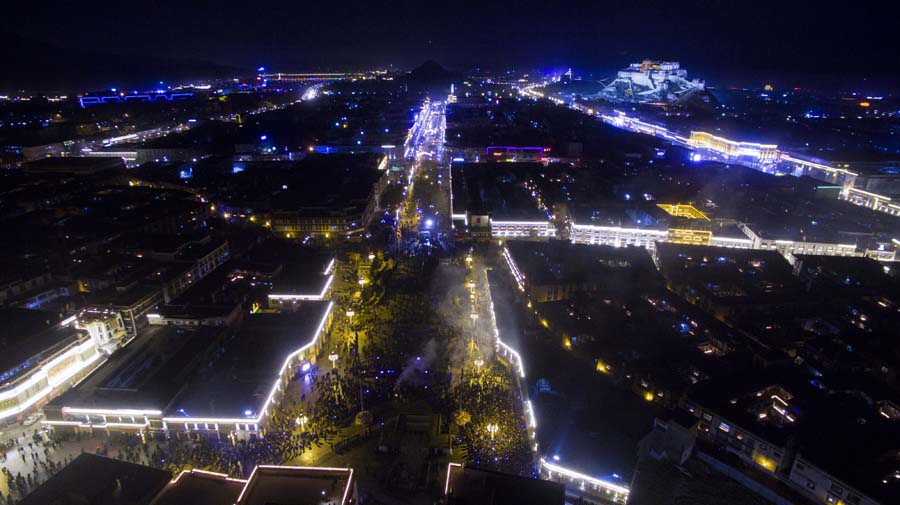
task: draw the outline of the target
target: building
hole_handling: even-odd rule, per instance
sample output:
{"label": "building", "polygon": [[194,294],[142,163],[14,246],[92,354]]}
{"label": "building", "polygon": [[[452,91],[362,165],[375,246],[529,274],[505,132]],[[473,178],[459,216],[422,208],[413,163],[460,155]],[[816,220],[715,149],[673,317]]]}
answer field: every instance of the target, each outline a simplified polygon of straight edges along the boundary
{"label": "building", "polygon": [[183,471],[170,481],[166,485],[152,501],[150,505],[209,505],[234,504],[247,483],[246,479],[234,478],[224,474],[196,469]]}
{"label": "building", "polygon": [[774,250],[786,256],[799,254],[814,255],[854,256],[863,254],[857,251],[857,243],[839,243],[831,241],[821,241],[814,238],[797,240],[791,239],[789,234],[783,234],[778,230],[770,228],[766,229],[757,227],[755,231],[752,224],[738,224],[739,227],[751,241],[749,248],[763,250]]}
{"label": "building", "polygon": [[334,281],[335,258],[328,255],[313,254],[294,258],[295,260],[290,265],[283,269],[271,281],[271,291],[267,296],[269,307],[288,311],[293,310],[305,301],[320,301],[328,298]]}
{"label": "building", "polygon": [[153,500],[168,484],[172,476],[170,472],[145,466],[87,453],[84,452],[17,503],[24,505],[53,505],[109,504],[149,505]]}
{"label": "building", "polygon": [[649,256],[643,251],[635,248],[595,247],[558,241],[543,243],[512,240],[505,243],[503,253],[520,289],[525,292],[530,302],[537,303],[566,300],[575,293],[595,291],[605,286],[610,282],[611,272],[640,266],[650,268]]}
{"label": "building", "polygon": [[681,68],[678,62],[644,60],[639,63],[633,63],[623,70],[618,71],[616,78],[602,89],[597,97],[616,102],[639,103],[669,103],[679,101],[696,92],[704,91],[705,87],[704,82],[697,79],[688,79],[686,69]]}
{"label": "building", "polygon": [[37,409],[68,389],[104,361],[105,357],[101,352],[102,342],[86,332],[75,328],[75,316],[62,320],[52,313],[25,309],[0,309],[0,386],[0,420],[20,418]]}
{"label": "building", "polygon": [[468,467],[454,463],[449,463],[447,470],[444,493],[444,504],[449,505],[478,505],[482,504],[503,505],[563,505],[566,501],[566,487],[560,483]]}
{"label": "building", "polygon": [[691,147],[707,150],[721,156],[726,160],[747,160],[754,166],[769,165],[775,163],[778,156],[778,146],[774,144],[765,144],[732,140],[705,132],[692,131],[687,142]]}
{"label": "building", "polygon": [[261,505],[277,503],[287,505],[327,504],[334,505],[350,505],[358,502],[357,484],[353,468],[328,468],[260,465],[255,467],[249,477],[245,479],[197,469],[185,470],[173,478],[170,472],[145,466],[87,453],[83,453],[20,501],[23,505],[73,505],[88,504],[169,505]]}
{"label": "building", "polygon": [[897,487],[896,481],[900,465],[900,434],[890,419],[885,418],[871,402],[870,394],[847,384],[831,389],[827,384],[828,376],[809,376],[795,369],[778,368],[762,373],[740,373],[699,384],[686,397],[683,406],[696,417],[697,448],[703,459],[725,470],[743,474],[745,485],[755,489],[763,488],[782,496],[798,495],[815,503],[881,505],[893,503]]}
{"label": "building", "polygon": [[152,259],[164,262],[169,265],[168,271],[162,277],[162,284],[163,299],[168,303],[191,286],[226,262],[229,256],[228,240],[213,238],[207,235],[194,240],[190,239],[186,240],[175,237],[178,241],[177,246],[171,249],[150,249],[137,251],[133,254],[140,258],[146,254]]}
{"label": "building", "polygon": [[45,406],[46,423],[57,429],[91,432],[95,430],[155,433],[165,433],[180,437],[256,437],[263,430],[273,402],[278,401],[284,385],[305,365],[314,366],[322,335],[328,330],[332,315],[332,302],[305,302],[294,312],[286,314],[254,314],[245,318],[237,329],[217,326],[191,325],[152,325],[130,345],[110,357],[108,361],[74,388]]}
{"label": "building", "polygon": [[358,502],[356,482],[353,468],[299,467],[259,465],[253,471],[235,503],[237,505],[267,505],[275,503],[297,504],[318,503],[328,503],[338,505],[347,505]]}
{"label": "building", "polygon": [[125,169],[124,161],[120,158],[92,158],[70,157],[50,157],[24,163],[22,167],[25,174],[36,174],[77,175],[83,176],[92,175],[106,171],[120,171]]}
{"label": "building", "polygon": [[534,197],[525,187],[525,182],[530,174],[541,169],[543,165],[536,163],[475,163],[455,162],[451,167],[451,204],[452,218],[457,232],[480,238],[547,240],[556,236],[557,230],[550,218],[549,213],[540,209]]}
{"label": "building", "polygon": [[367,228],[380,204],[380,196],[388,182],[387,171],[387,157],[381,154],[345,155],[310,155],[292,168],[272,203],[271,220],[272,231],[283,237],[290,238],[319,237],[323,238],[340,237],[348,238],[359,235]]}

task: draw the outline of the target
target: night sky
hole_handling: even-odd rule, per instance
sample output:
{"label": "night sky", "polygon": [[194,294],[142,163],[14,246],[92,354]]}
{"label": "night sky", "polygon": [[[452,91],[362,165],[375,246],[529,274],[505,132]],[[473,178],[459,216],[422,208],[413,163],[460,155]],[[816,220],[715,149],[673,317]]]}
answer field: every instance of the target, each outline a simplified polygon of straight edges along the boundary
{"label": "night sky", "polygon": [[415,1],[378,2],[228,1],[193,3],[188,1],[126,2],[40,2],[6,2],[0,22],[0,31],[79,50],[197,60],[248,69],[263,65],[274,70],[342,68],[366,66],[410,68],[430,58],[459,71],[475,68],[554,68],[568,66],[584,69],[611,70],[645,57],[681,60],[687,68],[709,74],[742,77],[776,74],[839,74],[885,78],[900,75],[896,16],[887,10],[890,2],[858,2],[620,1],[539,1],[491,2]]}

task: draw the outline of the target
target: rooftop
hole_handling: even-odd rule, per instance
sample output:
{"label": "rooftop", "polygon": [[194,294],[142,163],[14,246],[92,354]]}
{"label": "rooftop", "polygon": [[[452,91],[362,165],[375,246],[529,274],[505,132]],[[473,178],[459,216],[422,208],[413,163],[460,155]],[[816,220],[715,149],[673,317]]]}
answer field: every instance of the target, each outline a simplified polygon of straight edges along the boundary
{"label": "rooftop", "polygon": [[173,405],[171,412],[197,418],[224,418],[233,419],[254,418],[261,415],[273,386],[279,379],[282,367],[288,357],[314,340],[318,330],[330,311],[331,302],[311,302],[303,303],[295,312],[278,314],[258,313],[245,318],[238,331],[223,344],[224,350],[211,366],[202,368],[197,376]]}
{"label": "rooftop", "polygon": [[565,486],[559,483],[457,465],[448,465],[445,493],[448,505],[561,505],[565,502]]}
{"label": "rooftop", "polygon": [[54,410],[66,407],[74,408],[117,409],[146,409],[163,411],[178,394],[220,335],[221,330],[205,327],[187,330],[179,328],[162,326],[150,326],[141,336],[122,350],[114,354],[100,367],[76,386],[50,402],[47,409]]}
{"label": "rooftop", "polygon": [[488,214],[495,220],[518,219],[547,220],[547,216],[540,211],[535,200],[527,190],[524,185],[529,172],[539,169],[542,165],[534,163],[453,163],[452,169],[453,212],[481,215]]}
{"label": "rooftop", "polygon": [[272,188],[275,193],[272,205],[275,210],[321,209],[342,208],[352,206],[364,207],[375,185],[384,174],[380,167],[385,157],[379,154],[331,154],[327,155],[310,155],[292,167],[280,183],[282,187]]}
{"label": "rooftop", "polygon": [[340,505],[347,504],[354,496],[353,489],[353,469],[346,468],[268,466],[262,465],[256,467],[236,503],[238,505],[307,505],[325,503]]}
{"label": "rooftop", "polygon": [[611,246],[597,246],[555,241],[549,242],[507,241],[506,246],[517,267],[531,285],[596,282],[604,279],[612,270],[634,267],[651,268],[650,259],[645,250],[640,248],[618,248]]}
{"label": "rooftop", "polygon": [[247,482],[244,480],[231,478],[226,475],[194,469],[189,471],[184,471],[171,481],[153,501],[151,505],[229,505],[235,502]]}
{"label": "rooftop", "polygon": [[669,243],[660,243],[657,248],[660,270],[671,284],[687,287],[692,295],[703,292],[721,302],[738,303],[759,302],[764,299],[771,302],[790,299],[799,294],[799,284],[793,276],[791,266],[781,254],[775,251],[699,246]]}
{"label": "rooftop", "polygon": [[17,503],[24,505],[148,505],[156,494],[164,487],[171,477],[170,472],[87,453],[83,453]]}

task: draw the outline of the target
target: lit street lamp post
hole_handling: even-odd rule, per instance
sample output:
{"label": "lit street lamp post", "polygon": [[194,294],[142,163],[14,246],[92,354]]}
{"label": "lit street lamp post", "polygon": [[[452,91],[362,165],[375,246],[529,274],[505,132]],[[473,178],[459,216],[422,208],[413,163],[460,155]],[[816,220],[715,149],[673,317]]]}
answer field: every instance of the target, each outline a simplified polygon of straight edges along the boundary
{"label": "lit street lamp post", "polygon": [[491,441],[494,441],[494,436],[499,429],[499,426],[495,423],[491,423],[493,424],[488,424],[486,428],[490,435],[491,439]]}

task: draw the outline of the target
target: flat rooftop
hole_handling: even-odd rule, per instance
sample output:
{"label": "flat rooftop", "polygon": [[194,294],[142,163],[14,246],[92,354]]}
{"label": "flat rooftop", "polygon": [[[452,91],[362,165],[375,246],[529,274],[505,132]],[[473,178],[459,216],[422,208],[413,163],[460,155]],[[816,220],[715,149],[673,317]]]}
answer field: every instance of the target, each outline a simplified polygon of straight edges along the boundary
{"label": "flat rooftop", "polygon": [[456,465],[449,465],[446,480],[448,505],[481,505],[485,504],[498,505],[563,505],[565,501],[565,486],[560,483]]}
{"label": "flat rooftop", "polygon": [[329,276],[325,274],[334,260],[334,254],[299,251],[295,253],[286,255],[283,259],[283,267],[281,273],[272,280],[271,294],[318,294],[322,292],[326,285]]}
{"label": "flat rooftop", "polygon": [[543,167],[535,163],[454,163],[451,168],[452,172],[453,213],[466,213],[478,215],[488,215],[497,220],[548,220],[548,216],[539,209],[535,200],[524,186],[529,173]]}
{"label": "flat rooftop", "polygon": [[153,500],[152,505],[230,505],[235,502],[246,484],[246,480],[230,478],[226,475],[198,470],[183,471],[173,481],[169,482],[159,495]]}
{"label": "flat rooftop", "polygon": [[22,505],[121,505],[148,505],[173,476],[170,472],[141,465],[86,453],[82,453],[70,463],[33,491],[18,503]]}
{"label": "flat rooftop", "polygon": [[331,209],[342,209],[348,207],[364,207],[373,188],[385,172],[378,168],[385,156],[380,154],[330,154],[326,155],[310,155],[292,167],[283,181],[285,185],[275,188],[276,194],[272,202],[273,210],[305,210],[310,213],[320,208],[324,213]]}
{"label": "flat rooftop", "polygon": [[799,282],[793,276],[791,266],[780,253],[773,251],[702,246],[670,243],[659,243],[656,252],[659,261],[660,271],[671,284],[685,284],[698,291],[703,291],[722,302],[739,303],[758,302],[765,299],[770,302],[800,296]]}
{"label": "flat rooftop", "polygon": [[257,466],[237,502],[237,505],[301,505],[326,504],[345,505],[353,496],[353,469],[275,466]]}
{"label": "flat rooftop", "polygon": [[517,267],[525,277],[526,281],[533,285],[564,283],[581,283],[602,280],[611,270],[635,267],[652,268],[649,256],[643,248],[619,248],[611,246],[576,244],[560,241],[542,242],[520,241],[506,241],[506,246]]}
{"label": "flat rooftop", "polygon": [[331,302],[308,301],[301,304],[295,312],[278,314],[258,313],[245,317],[242,324],[232,336],[223,343],[224,351],[209,368],[204,368],[172,406],[168,415],[186,415],[193,418],[216,418],[239,419],[259,416],[274,385],[280,377],[281,369],[287,357],[312,341],[316,335],[316,331],[330,310]]}
{"label": "flat rooftop", "polygon": [[201,327],[189,329],[164,326],[149,326],[144,333],[124,349],[115,353],[101,366],[75,387],[67,391],[49,403],[45,410],[53,410],[65,407],[89,408],[109,410],[116,409],[131,409],[164,410],[180,392],[198,364],[218,339],[222,331],[218,328]]}

